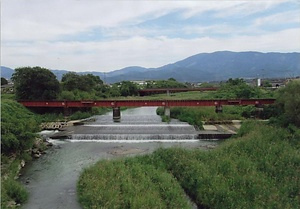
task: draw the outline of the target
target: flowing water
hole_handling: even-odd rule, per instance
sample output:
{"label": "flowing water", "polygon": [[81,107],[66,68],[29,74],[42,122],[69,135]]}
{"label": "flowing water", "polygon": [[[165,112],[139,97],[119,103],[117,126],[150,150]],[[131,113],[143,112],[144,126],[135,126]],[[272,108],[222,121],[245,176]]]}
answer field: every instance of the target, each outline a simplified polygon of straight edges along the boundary
{"label": "flowing water", "polygon": [[204,149],[208,146],[215,146],[217,142],[209,141],[200,141],[195,138],[197,132],[193,127],[185,123],[173,120],[169,124],[161,122],[161,118],[155,114],[156,108],[148,107],[144,107],[125,110],[122,113],[121,122],[115,124],[112,120],[112,112],[102,116],[96,116],[94,121],[81,126],[75,126],[68,129],[70,137],[65,140],[51,140],[55,146],[47,150],[47,154],[27,165],[23,172],[21,179],[28,189],[30,196],[28,202],[21,207],[27,209],[80,209],[81,207],[77,201],[76,190],[76,184],[81,171],[86,167],[101,159],[110,159],[141,154],[150,153],[160,147],[169,147],[178,146],[190,148],[200,148]]}

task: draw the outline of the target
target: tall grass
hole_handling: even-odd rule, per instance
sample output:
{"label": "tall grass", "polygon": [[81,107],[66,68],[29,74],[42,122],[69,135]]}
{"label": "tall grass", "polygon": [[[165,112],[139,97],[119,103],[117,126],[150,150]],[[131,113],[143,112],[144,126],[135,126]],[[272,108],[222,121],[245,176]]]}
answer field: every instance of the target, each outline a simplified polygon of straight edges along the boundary
{"label": "tall grass", "polygon": [[243,126],[253,131],[242,133],[243,137],[230,140],[211,152],[191,151],[180,149],[160,150],[154,153],[154,155],[159,155],[166,166],[167,170],[175,176],[182,186],[199,206],[210,208],[296,208],[299,206],[300,178],[298,174],[300,173],[300,157],[299,152],[289,141],[291,137],[289,133],[284,130],[260,124],[250,124]]}
{"label": "tall grass", "polygon": [[[224,107],[223,112],[224,113],[216,113],[215,111],[215,107],[172,107],[171,110],[171,118],[179,119],[181,121],[186,122],[199,128],[199,129],[203,129],[203,121],[219,121],[239,119],[243,119],[246,114],[250,116],[251,115],[250,111],[253,111],[253,107],[248,106],[246,107]],[[162,108],[158,108],[157,110],[157,114],[162,116],[163,118],[164,113],[164,109]]]}
{"label": "tall grass", "polygon": [[84,171],[81,176],[78,183],[78,188],[79,200],[84,208],[156,208],[190,208],[190,206],[181,187],[172,175],[163,170],[160,170],[151,165],[143,164],[140,163],[134,159],[125,159],[127,160],[105,161],[101,161]]}
{"label": "tall grass", "polygon": [[[114,205],[118,208],[140,207],[142,205],[147,208],[182,208],[182,206],[176,206],[177,200],[182,199],[182,204],[186,202],[181,197],[179,184],[197,205],[202,208],[299,208],[300,196],[300,170],[299,135],[283,129],[256,122],[246,122],[242,127],[237,137],[229,140],[212,151],[190,150],[179,148],[159,149],[152,154],[115,161],[101,161],[94,166],[84,171],[80,178],[78,185],[80,201],[85,208],[109,208]],[[145,198],[141,197],[141,193],[146,195]],[[171,188],[176,188],[177,193]],[[99,202],[94,202],[95,198]],[[152,202],[153,198],[157,200]]]}

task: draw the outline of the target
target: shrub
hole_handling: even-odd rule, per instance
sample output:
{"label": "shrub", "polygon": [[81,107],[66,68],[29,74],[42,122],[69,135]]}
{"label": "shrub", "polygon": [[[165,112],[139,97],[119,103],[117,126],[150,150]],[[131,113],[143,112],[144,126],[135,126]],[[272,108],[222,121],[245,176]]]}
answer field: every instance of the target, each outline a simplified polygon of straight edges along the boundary
{"label": "shrub", "polygon": [[4,191],[1,192],[4,192],[4,196],[6,196],[16,201],[16,203],[23,203],[27,200],[28,196],[28,194],[26,190],[20,183],[15,180],[11,178],[7,178],[3,183]]}

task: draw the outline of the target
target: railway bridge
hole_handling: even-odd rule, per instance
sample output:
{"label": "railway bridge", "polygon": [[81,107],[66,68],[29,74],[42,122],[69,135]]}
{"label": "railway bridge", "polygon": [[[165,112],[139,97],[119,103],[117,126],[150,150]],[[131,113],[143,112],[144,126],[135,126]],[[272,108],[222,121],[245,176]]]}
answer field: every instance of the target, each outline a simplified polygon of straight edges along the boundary
{"label": "railway bridge", "polygon": [[113,117],[114,121],[119,121],[121,117],[120,107],[139,107],[148,106],[165,107],[165,115],[170,116],[170,107],[192,107],[211,106],[215,106],[217,112],[222,112],[222,106],[227,105],[253,105],[260,108],[264,105],[273,104],[275,101],[275,99],[213,99],[211,100],[91,100],[69,101],[18,101],[26,107],[35,108],[43,107],[41,108],[63,108],[67,113],[69,109],[76,108],[80,108],[103,107],[111,107],[113,110]]}

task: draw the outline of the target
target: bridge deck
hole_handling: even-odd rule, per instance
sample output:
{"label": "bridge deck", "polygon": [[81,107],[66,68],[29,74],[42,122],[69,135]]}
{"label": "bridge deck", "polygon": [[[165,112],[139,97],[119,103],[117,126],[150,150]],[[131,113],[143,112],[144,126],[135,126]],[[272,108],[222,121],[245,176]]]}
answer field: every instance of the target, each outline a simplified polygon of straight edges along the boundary
{"label": "bridge deck", "polygon": [[142,96],[154,94],[158,94],[170,92],[169,93],[183,92],[196,91],[202,92],[205,91],[215,91],[219,89],[218,87],[208,87],[206,88],[160,88],[146,89],[142,89],[138,91],[139,95]]}
{"label": "bridge deck", "polygon": [[20,101],[18,102],[27,107],[54,107],[71,108],[75,107],[79,108],[84,107],[130,107],[153,106],[163,106],[167,107],[178,106],[212,106],[235,105],[258,105],[273,104],[275,101],[275,99],[221,99],[217,100],[95,100],[67,101]]}

